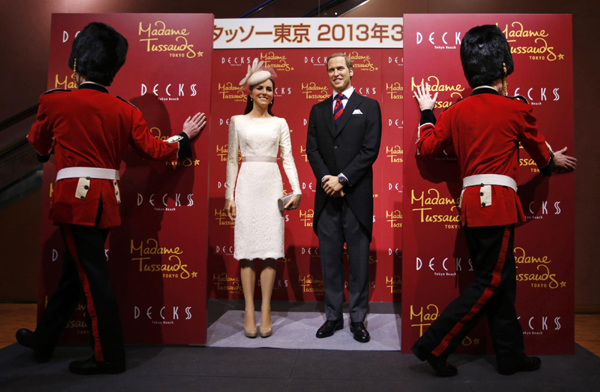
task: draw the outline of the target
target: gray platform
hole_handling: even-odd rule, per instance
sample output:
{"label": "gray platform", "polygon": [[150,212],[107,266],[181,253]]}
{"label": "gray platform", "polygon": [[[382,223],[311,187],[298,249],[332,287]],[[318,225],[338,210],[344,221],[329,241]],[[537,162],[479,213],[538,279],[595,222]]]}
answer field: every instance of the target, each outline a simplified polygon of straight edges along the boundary
{"label": "gray platform", "polygon": [[[536,372],[502,376],[495,371],[493,356],[455,355],[450,360],[458,367],[459,376],[449,379],[441,379],[434,376],[428,365],[417,360],[414,356],[396,351],[362,351],[342,349],[294,349],[195,347],[128,347],[128,372],[112,376],[78,376],[70,374],[67,369],[70,360],[88,357],[92,351],[86,347],[58,347],[52,361],[46,364],[38,364],[33,361],[31,351],[15,344],[0,351],[0,391],[75,391],[79,392],[156,391],[287,391],[292,392],[351,391],[442,391],[446,392],[459,391],[505,392],[510,391],[600,391],[600,358],[577,345],[574,356],[542,356],[542,368]],[[216,322],[229,326],[229,318],[240,324],[240,303],[211,301],[209,319],[213,331],[208,343],[221,344],[236,337],[237,331],[221,331]],[[287,335],[284,331],[301,321],[277,322],[274,337],[266,339],[241,339],[244,344],[248,341],[272,344]],[[298,318],[312,309],[319,314],[319,304],[297,304],[292,312],[274,303],[274,312],[288,312],[287,317]],[[386,319],[395,312],[393,308],[373,304],[370,313]],[[353,342],[347,328],[335,334],[348,345],[369,346]],[[370,322],[374,342],[384,345],[381,340],[374,338],[378,336],[375,317]],[[388,322],[382,322],[380,328],[388,328]],[[316,314],[310,323],[319,321]],[[316,340],[312,334],[308,340]]]}

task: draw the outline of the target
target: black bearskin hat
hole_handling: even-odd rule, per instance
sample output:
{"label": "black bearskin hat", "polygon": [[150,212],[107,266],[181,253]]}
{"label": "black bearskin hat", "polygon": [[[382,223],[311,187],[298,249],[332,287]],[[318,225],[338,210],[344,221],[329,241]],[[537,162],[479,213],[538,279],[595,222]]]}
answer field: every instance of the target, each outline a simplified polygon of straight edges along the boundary
{"label": "black bearskin hat", "polygon": [[69,59],[69,67],[85,77],[87,81],[92,81],[106,86],[110,86],[116,74],[125,62],[128,49],[128,42],[120,33],[110,26],[103,23],[96,22],[92,22],[85,27],[77,36],[73,42],[71,52]]}
{"label": "black bearskin hat", "polygon": [[[501,30],[495,25],[482,25],[470,29],[465,35],[460,48],[460,53],[463,70],[470,87],[474,88],[483,85],[490,85],[494,81],[509,75],[514,71],[514,63],[512,58],[510,46]],[[506,65],[506,75],[503,66]]]}

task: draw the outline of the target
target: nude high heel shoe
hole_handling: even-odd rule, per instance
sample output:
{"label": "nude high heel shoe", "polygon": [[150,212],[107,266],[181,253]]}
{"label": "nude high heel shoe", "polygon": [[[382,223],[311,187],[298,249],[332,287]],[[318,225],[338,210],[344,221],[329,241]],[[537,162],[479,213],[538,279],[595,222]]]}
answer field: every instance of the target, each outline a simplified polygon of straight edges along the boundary
{"label": "nude high heel shoe", "polygon": [[[258,334],[258,332],[255,325],[254,329],[247,329],[244,325],[244,335],[249,338],[256,338]],[[247,312],[244,317],[244,324],[246,324],[246,317],[250,316],[249,315]]]}

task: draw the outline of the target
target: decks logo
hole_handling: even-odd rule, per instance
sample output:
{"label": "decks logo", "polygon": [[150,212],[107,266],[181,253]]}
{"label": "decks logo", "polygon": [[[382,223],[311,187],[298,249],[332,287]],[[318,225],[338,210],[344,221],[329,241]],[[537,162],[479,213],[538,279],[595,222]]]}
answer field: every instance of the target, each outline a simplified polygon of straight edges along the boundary
{"label": "decks logo", "polygon": [[308,190],[312,192],[316,192],[316,187],[313,182],[308,182],[310,183],[303,182],[302,185],[302,190]]}
{"label": "decks logo", "polygon": [[403,129],[403,119],[395,118],[397,119],[388,119],[388,126],[391,127],[395,127],[399,129]]}
{"label": "decks logo", "polygon": [[395,64],[399,66],[403,66],[404,65],[403,61],[404,61],[403,57],[397,56],[393,57],[389,56],[388,59],[388,64]]}
{"label": "decks logo", "polygon": [[152,306],[142,307],[134,306],[133,318],[134,320],[143,319],[151,320],[152,324],[171,325],[180,320],[190,321],[193,317],[191,305],[185,308],[176,306],[165,307],[167,306],[157,307]]}
{"label": "decks logo", "polygon": [[388,183],[388,190],[390,191],[394,191],[399,193],[403,193],[403,185],[400,183]]}
{"label": "decks logo", "polygon": [[422,45],[429,44],[436,50],[455,50],[460,48],[461,42],[461,37],[462,33],[454,31],[435,31],[431,32],[416,32],[416,45]]}
{"label": "decks logo", "polygon": [[203,57],[204,53],[202,51],[196,50],[190,40],[190,31],[180,26],[169,26],[164,22],[159,20],[152,23],[147,23],[139,22],[138,29],[139,42],[143,45],[144,50],[149,53],[164,53],[173,58],[186,58],[191,59]]}
{"label": "decks logo", "polygon": [[560,88],[545,87],[535,88],[534,87],[524,88],[519,87],[514,90],[513,96],[521,95],[528,99],[528,102],[532,105],[538,106],[543,105],[544,102],[556,102],[561,100],[560,92]]}
{"label": "decks logo", "polygon": [[305,56],[304,59],[304,64],[311,64],[315,66],[326,66],[327,60],[327,56],[313,56],[309,57]]}
{"label": "decks logo", "polygon": [[474,271],[471,259],[459,257],[416,257],[415,271],[425,270],[434,272],[434,276],[441,277],[455,277],[457,273],[466,272],[472,272]]}
{"label": "decks logo", "polygon": [[225,245],[221,246],[215,246],[214,250],[214,254],[221,254],[225,255],[232,256],[234,252],[234,247],[231,245]]}
{"label": "decks logo", "polygon": [[157,97],[161,101],[179,101],[180,98],[188,96],[193,97],[197,95],[196,84],[174,83],[159,83],[151,84],[140,83],[140,92],[141,96],[145,96],[147,94],[151,94]]}
{"label": "decks logo", "polygon": [[191,207],[194,205],[193,194],[187,194],[175,193],[171,194],[167,193],[163,194],[151,194],[146,197],[140,193],[137,194],[137,208],[147,204],[151,205],[155,211],[168,212],[173,212],[179,207]]}
{"label": "decks logo", "polygon": [[544,219],[545,216],[552,215],[559,215],[563,212],[560,206],[561,201],[557,201],[550,205],[550,208],[548,205],[548,200],[544,201],[533,201],[529,203],[528,208],[528,212],[525,217],[529,220],[540,219]]}
{"label": "decks logo", "polygon": [[242,56],[234,57],[228,56],[230,57],[221,57],[221,64],[227,64],[234,67],[238,67],[252,64],[253,58],[251,57],[246,57]]}
{"label": "decks logo", "polygon": [[320,258],[320,251],[319,247],[302,247],[301,250],[301,255],[306,255],[304,254],[310,255],[311,258]]}
{"label": "decks logo", "polygon": [[549,330],[557,331],[562,329],[561,321],[561,317],[554,317],[554,318],[543,316],[533,316],[529,317],[518,317],[523,327],[523,335],[543,335],[545,331],[551,331]]}

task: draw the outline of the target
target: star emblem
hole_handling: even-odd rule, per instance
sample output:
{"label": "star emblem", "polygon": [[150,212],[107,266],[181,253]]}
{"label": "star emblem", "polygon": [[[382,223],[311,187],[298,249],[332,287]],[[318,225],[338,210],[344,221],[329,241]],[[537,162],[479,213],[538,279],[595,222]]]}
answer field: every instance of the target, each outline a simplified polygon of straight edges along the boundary
{"label": "star emblem", "polygon": [[480,343],[480,339],[477,338],[473,340],[474,345],[479,345]]}
{"label": "star emblem", "polygon": [[199,161],[198,159],[194,161],[194,165],[196,166],[200,165],[200,159]]}
{"label": "star emblem", "polygon": [[192,272],[192,278],[197,278],[198,277],[198,273],[196,272]]}
{"label": "star emblem", "polygon": [[203,53],[204,52],[201,51],[197,52],[198,57],[203,57]]}
{"label": "star emblem", "polygon": [[563,281],[560,283],[560,284],[562,288],[566,287],[567,282]]}
{"label": "star emblem", "polygon": [[564,54],[559,54],[558,56],[559,60],[564,60],[565,58]]}

